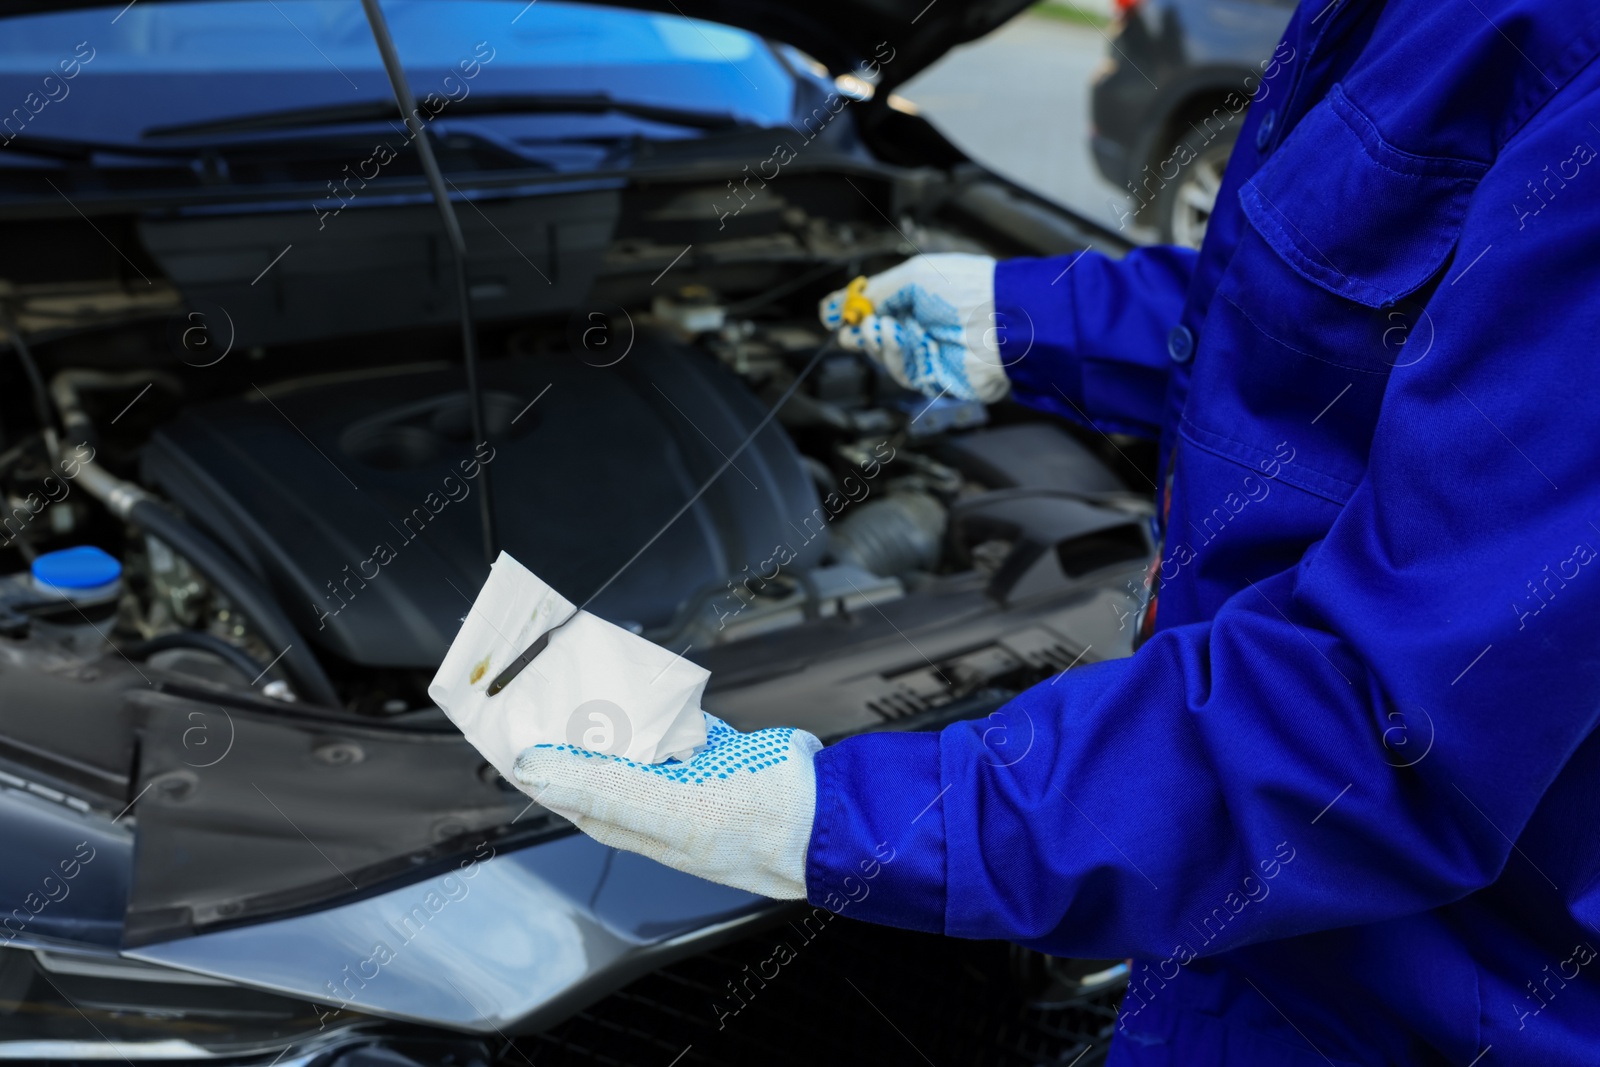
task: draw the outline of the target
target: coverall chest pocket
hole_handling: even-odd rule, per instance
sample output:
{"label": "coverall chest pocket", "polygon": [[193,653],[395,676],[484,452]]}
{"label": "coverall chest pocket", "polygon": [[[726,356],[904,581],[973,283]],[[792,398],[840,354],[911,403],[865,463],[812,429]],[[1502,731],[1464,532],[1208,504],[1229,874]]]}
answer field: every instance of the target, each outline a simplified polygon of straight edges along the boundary
{"label": "coverall chest pocket", "polygon": [[1295,457],[1280,479],[1342,505],[1366,471],[1370,442],[1389,376],[1426,358],[1436,329],[1425,304],[1455,246],[1473,189],[1487,165],[1408,153],[1385,142],[1374,124],[1335,86],[1238,193],[1247,223],[1206,314],[1181,429],[1192,444],[1253,466],[1282,457],[1285,441]]}

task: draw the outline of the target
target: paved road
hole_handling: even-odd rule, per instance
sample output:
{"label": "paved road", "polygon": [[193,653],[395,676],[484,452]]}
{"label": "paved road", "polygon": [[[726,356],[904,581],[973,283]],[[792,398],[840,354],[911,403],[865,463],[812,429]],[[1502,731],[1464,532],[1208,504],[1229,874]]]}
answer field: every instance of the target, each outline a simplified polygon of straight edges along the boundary
{"label": "paved road", "polygon": [[1106,39],[1098,29],[1025,14],[976,42],[958,48],[898,90],[965,152],[1009,177],[1113,228],[1118,217],[1107,204],[1119,191],[1100,176],[1093,163],[1088,145],[1090,78],[1107,49]]}

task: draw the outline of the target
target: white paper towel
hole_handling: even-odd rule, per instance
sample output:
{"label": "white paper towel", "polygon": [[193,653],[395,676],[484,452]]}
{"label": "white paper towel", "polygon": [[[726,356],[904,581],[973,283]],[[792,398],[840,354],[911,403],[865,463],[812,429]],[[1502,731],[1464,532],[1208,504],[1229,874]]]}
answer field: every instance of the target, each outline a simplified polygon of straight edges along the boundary
{"label": "white paper towel", "polygon": [[710,672],[659,646],[584,611],[554,632],[547,646],[500,694],[487,696],[488,685],[542,633],[568,618],[575,606],[506,553],[502,551],[427,692],[507,781],[518,784],[512,769],[518,755],[531,745],[568,743],[646,763],[687,756],[705,744],[707,734],[699,703]]}

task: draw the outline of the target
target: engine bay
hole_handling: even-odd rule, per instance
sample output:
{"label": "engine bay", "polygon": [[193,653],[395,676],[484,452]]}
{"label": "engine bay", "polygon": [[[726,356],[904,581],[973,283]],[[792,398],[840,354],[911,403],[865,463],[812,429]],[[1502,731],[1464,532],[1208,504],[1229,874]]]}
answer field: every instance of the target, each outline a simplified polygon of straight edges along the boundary
{"label": "engine bay", "polygon": [[[115,657],[269,697],[384,719],[429,717],[425,686],[486,574],[481,497],[492,477],[499,545],[595,612],[672,649],[736,666],[741,646],[773,672],[773,641],[834,622],[837,648],[849,648],[848,623],[895,603],[979,587],[995,607],[1058,594],[1090,572],[1136,565],[1148,555],[1149,500],[1128,490],[1126,450],[1017,408],[911,394],[865,358],[832,347],[813,313],[819,295],[917,251],[994,251],[1009,223],[980,185],[962,194],[998,219],[987,242],[929,217],[896,185],[885,203],[902,202],[899,223],[867,201],[840,215],[830,179],[799,177],[733,221],[707,188],[664,185],[633,195],[578,193],[570,216],[552,199],[490,209],[564,221],[546,234],[553,249],[565,227],[585,239],[547,272],[588,293],[562,314],[549,314],[549,292],[485,283],[485,302],[526,290],[533,297],[482,327],[485,439],[474,441],[461,369],[431,299],[386,304],[405,329],[371,332],[371,300],[334,330],[324,312],[292,314],[315,294],[295,288],[327,264],[281,272],[278,311],[248,320],[238,309],[261,295],[225,269],[194,273],[266,223],[209,217],[143,222],[151,253],[176,284],[160,296],[82,283],[13,287],[9,300],[37,351],[52,412],[28,411],[26,381],[14,374],[0,474],[6,497],[2,606],[11,661],[48,670]],[[40,561],[89,544],[118,562],[120,579],[90,595],[40,584]],[[390,236],[388,285],[416,264],[399,228]]]}
{"label": "engine bay", "polygon": [[141,258],[86,279],[82,247],[0,291],[10,358],[0,360],[0,768],[109,818],[137,801],[138,845],[120,937],[136,945],[254,921],[414,877],[485,841],[509,848],[570,832],[481,762],[425,691],[487,573],[491,539],[577,602],[711,671],[702,706],[740,729],[798,725],[829,741],[867,730],[920,729],[993,713],[1017,692],[1064,670],[1131,650],[1151,540],[1153,447],[1113,439],[1005,401],[988,405],[908,392],[868,359],[834,347],[815,316],[821,296],[920,252],[1053,253],[1085,246],[1073,223],[977,169],[842,171],[820,156],[731,214],[720,161],[685,160],[625,189],[556,190],[483,201],[471,242],[481,436],[427,199],[370,209],[396,225],[328,227],[327,241],[285,250],[271,213],[153,212],[107,227]]}

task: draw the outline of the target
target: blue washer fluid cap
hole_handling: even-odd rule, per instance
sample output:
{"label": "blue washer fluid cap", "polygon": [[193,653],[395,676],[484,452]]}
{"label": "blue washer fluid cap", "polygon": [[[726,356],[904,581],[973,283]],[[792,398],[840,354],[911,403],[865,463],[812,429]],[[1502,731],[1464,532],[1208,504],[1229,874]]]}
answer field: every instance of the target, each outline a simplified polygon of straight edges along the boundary
{"label": "blue washer fluid cap", "polygon": [[32,576],[36,584],[69,594],[98,590],[116,583],[122,575],[122,566],[119,560],[99,548],[91,546],[79,546],[42,554],[33,561],[31,569]]}

